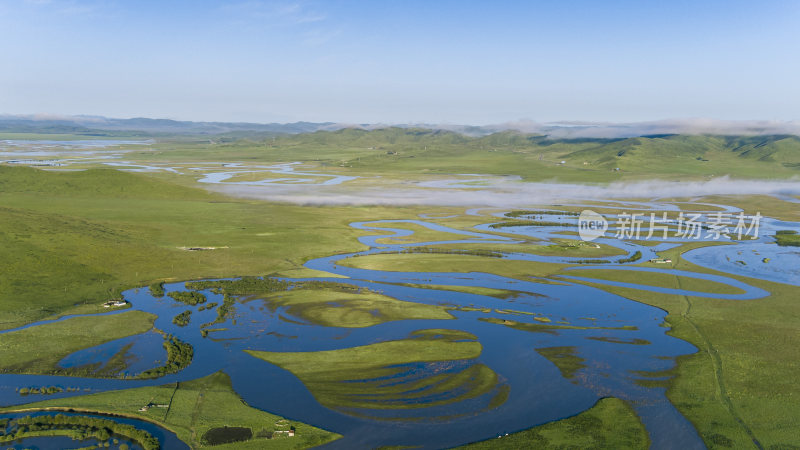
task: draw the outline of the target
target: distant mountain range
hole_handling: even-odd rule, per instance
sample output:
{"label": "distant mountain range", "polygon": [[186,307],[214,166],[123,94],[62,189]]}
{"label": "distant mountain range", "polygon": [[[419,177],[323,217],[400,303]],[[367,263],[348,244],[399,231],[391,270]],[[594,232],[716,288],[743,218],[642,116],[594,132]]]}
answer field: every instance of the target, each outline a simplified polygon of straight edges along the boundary
{"label": "distant mountain range", "polygon": [[138,118],[124,119],[109,118],[98,116],[63,116],[41,115],[0,115],[0,132],[39,133],[70,133],[91,135],[95,134],[104,135],[156,135],[163,134],[198,135],[214,135],[244,133],[249,134],[294,134],[317,131],[334,123],[320,123],[300,122],[284,124],[274,123],[265,124],[251,123],[202,122],[180,121],[165,119]]}
{"label": "distant mountain range", "polygon": [[597,138],[623,138],[679,134],[686,135],[759,136],[766,135],[800,135],[800,121],[728,121],[705,119],[682,119],[625,123],[576,122],[544,123],[527,120],[480,126],[471,125],[418,123],[408,124],[355,124],[331,122],[257,123],[231,122],[199,122],[144,118],[119,119],[95,116],[17,115],[0,115],[0,132],[29,133],[62,133],[105,136],[184,135],[208,135],[238,137],[263,137],[306,133],[318,131],[333,131],[348,128],[370,130],[394,127],[449,131],[469,136],[482,136],[504,131],[515,131],[564,139]]}

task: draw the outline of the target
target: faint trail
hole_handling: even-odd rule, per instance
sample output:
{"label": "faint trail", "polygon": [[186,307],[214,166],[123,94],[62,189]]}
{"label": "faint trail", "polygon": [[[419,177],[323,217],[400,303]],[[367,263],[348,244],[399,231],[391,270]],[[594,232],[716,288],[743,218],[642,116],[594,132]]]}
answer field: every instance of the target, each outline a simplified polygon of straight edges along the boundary
{"label": "faint trail", "polygon": [[197,431],[195,425],[197,421],[204,402],[204,396],[203,392],[198,392],[198,394],[192,414],[191,419],[190,426],[192,438],[193,442],[199,442],[197,438]]}
{"label": "faint trail", "polygon": [[[689,297],[685,295],[683,297],[686,303],[686,309],[681,315],[701,338],[705,346],[706,353],[710,356],[714,368],[715,380],[717,385],[717,389],[723,404],[731,415],[740,425],[751,439],[753,443],[759,450],[763,450],[763,446],[756,437],[753,431],[735,411],[733,403],[727,394],[722,371],[722,362],[718,352],[706,335],[699,329],[689,316],[691,312],[692,304]],[[679,288],[683,289],[680,277],[676,276],[676,278]]]}
{"label": "faint trail", "polygon": [[165,423],[171,408],[174,397],[179,388],[179,386],[180,382],[176,382],[176,386],[173,392],[169,402],[169,405],[165,413],[164,418]]}

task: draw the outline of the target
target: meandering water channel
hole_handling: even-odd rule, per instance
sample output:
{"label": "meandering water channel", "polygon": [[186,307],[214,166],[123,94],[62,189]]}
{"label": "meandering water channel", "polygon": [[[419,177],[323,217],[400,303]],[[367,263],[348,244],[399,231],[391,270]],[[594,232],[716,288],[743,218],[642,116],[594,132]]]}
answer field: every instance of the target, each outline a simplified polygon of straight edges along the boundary
{"label": "meandering water channel", "polygon": [[[312,324],[291,315],[287,307],[267,308],[263,300],[240,298],[235,313],[209,338],[201,337],[200,326],[217,318],[215,309],[202,310],[165,298],[154,298],[146,288],[123,293],[134,309],[157,315],[155,326],[195,347],[193,364],[181,372],[154,380],[106,379],[33,375],[0,375],[0,402],[4,407],[45,399],[38,395],[20,396],[15,389],[20,386],[68,386],[96,392],[192,380],[223,370],[231,377],[235,391],[251,406],[342,434],[343,438],[325,446],[340,449],[400,445],[440,448],[486,439],[577,414],[591,407],[601,397],[614,396],[629,401],[644,423],[655,448],[705,448],[695,429],[666,398],[665,389],[646,382],[663,379],[658,373],[674,367],[676,357],[697,351],[691,344],[667,335],[664,311],[580,283],[582,269],[643,270],[702,279],[730,286],[742,293],[719,294],[590,279],[594,282],[658,292],[735,300],[754,300],[769,293],[730,277],[665,269],[635,268],[625,264],[583,266],[559,278],[522,280],[482,272],[460,273],[402,272],[356,268],[343,262],[349,258],[402,251],[414,247],[437,244],[515,244],[521,240],[489,233],[489,223],[469,232],[415,219],[351,223],[354,228],[381,233],[358,238],[369,250],[307,261],[306,267],[349,278],[314,278],[320,281],[343,282],[382,293],[399,300],[432,305],[449,305],[455,320],[397,320],[363,328],[328,327]],[[473,333],[484,349],[476,361],[452,361],[446,370],[456,370],[474,362],[486,365],[498,375],[498,388],[492,392],[447,403],[406,409],[334,410],[320,404],[298,378],[286,370],[248,355],[244,350],[291,352],[341,349],[404,338],[420,329],[455,329]],[[132,370],[145,370],[163,356],[161,342],[152,332],[76,352],[60,362],[65,367],[103,361],[126,344],[139,359]],[[753,253],[777,255],[784,251],[763,240],[725,246],[725,253],[701,249],[687,253],[687,259],[701,265],[737,274],[723,263],[724,256],[740,252],[744,261]],[[582,364],[573,377],[567,377],[536,349],[572,348]],[[385,244],[378,240],[413,236],[409,224],[462,236],[448,241]],[[670,241],[653,247],[609,238],[596,241],[625,250],[624,258],[639,250],[645,259],[678,244]],[[567,239],[560,227],[511,227],[501,230],[524,238],[535,237],[548,244],[552,238]],[[579,258],[508,252],[501,255],[506,260],[572,263]],[[533,317],[547,317],[550,323],[571,325],[539,333],[506,325],[509,318],[516,323],[537,323]],[[442,285],[489,288],[514,293],[506,298],[431,288]],[[422,363],[408,366],[408,373],[423,378],[444,370],[441,364]],[[797,272],[780,269],[777,275],[760,276],[799,285]],[[185,309],[193,310],[191,324],[181,328],[170,321]],[[508,388],[508,397],[501,405],[490,404],[502,385]],[[164,285],[166,292],[187,290],[182,282]],[[222,295],[206,290],[207,301],[222,303]],[[794,227],[798,224],[770,222],[765,229]],[[77,393],[61,392],[45,398],[66,397]],[[514,310],[513,318],[495,312]],[[162,430],[157,433],[162,440],[171,438]],[[47,442],[36,441],[44,449]]]}

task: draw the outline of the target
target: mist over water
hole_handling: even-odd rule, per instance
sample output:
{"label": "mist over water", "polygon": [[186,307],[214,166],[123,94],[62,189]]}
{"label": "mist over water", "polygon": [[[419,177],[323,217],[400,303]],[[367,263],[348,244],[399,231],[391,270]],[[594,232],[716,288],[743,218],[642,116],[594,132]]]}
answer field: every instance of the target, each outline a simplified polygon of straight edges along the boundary
{"label": "mist over water", "polygon": [[657,180],[630,182],[617,182],[604,185],[547,182],[537,183],[485,180],[483,185],[473,188],[464,187],[461,180],[441,184],[431,188],[417,186],[412,188],[394,186],[358,188],[350,186],[326,186],[317,184],[264,186],[215,184],[208,187],[232,196],[313,205],[394,205],[471,206],[512,207],[581,199],[610,199],[696,197],[715,195],[766,195],[787,198],[800,195],[800,180],[767,181],[755,180],[738,180],[721,177],[706,181],[682,182]]}

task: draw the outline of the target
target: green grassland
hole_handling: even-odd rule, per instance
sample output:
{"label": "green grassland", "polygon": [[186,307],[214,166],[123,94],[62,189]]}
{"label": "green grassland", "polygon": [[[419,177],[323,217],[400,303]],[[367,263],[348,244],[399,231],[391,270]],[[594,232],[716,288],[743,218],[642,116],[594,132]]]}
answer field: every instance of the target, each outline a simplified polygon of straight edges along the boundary
{"label": "green grassland", "polygon": [[479,295],[490,296],[500,298],[511,298],[520,293],[516,291],[481,287],[477,286],[438,285],[425,285],[408,283],[407,286],[425,289],[440,290],[459,292]]}
{"label": "green grassland", "polygon": [[[667,310],[669,314],[666,319],[671,328],[670,334],[693,343],[700,351],[694,354],[680,357],[676,368],[662,375],[673,375],[674,380],[662,384],[668,388],[668,397],[697,428],[709,448],[755,448],[754,439],[764,448],[792,448],[796,443],[796,430],[800,424],[797,419],[800,408],[800,388],[794,381],[800,366],[800,346],[798,342],[798,308],[794,286],[732,275],[723,274],[771,292],[770,297],[748,301],[733,301],[655,293],[626,288],[586,283],[613,293]],[[721,273],[694,265],[679,257],[684,251],[704,245],[700,243],[691,243],[660,253],[665,257],[672,258],[674,268],[703,273]]]}
{"label": "green grassland", "polygon": [[286,278],[312,278],[316,277],[339,278],[348,278],[346,276],[318,270],[308,269],[304,267],[289,269],[273,273],[274,276]]}
{"label": "green grassland", "polygon": [[[117,297],[122,290],[163,281],[265,274],[300,268],[307,259],[338,253],[364,250],[355,238],[366,233],[347,227],[351,221],[415,216],[419,208],[346,207],[305,207],[230,199],[198,189],[187,188],[141,175],[109,170],[95,170],[71,173],[55,173],[19,167],[0,167],[0,274],[0,329],[11,328],[48,317],[53,317],[76,308],[95,310],[103,301]],[[189,252],[180,248],[193,246],[228,247],[210,251]]]}
{"label": "green grassland", "polygon": [[794,247],[800,247],[800,235],[794,230],[781,230],[776,233],[775,237],[777,245],[781,246]]}
{"label": "green grassland", "polygon": [[388,271],[433,272],[486,272],[498,274],[514,278],[542,277],[557,273],[565,265],[561,264],[526,261],[509,260],[468,255],[440,254],[376,254],[372,255],[352,257],[341,262],[344,266],[364,269]]}
{"label": "green grassland", "polygon": [[350,293],[323,289],[297,289],[289,291],[272,294],[263,298],[271,310],[286,305],[288,313],[318,325],[340,327],[365,327],[396,320],[417,319],[454,319],[443,307],[402,301],[373,292]]}
{"label": "green grassland", "polygon": [[498,438],[466,445],[458,448],[468,450],[493,449],[501,448],[512,449],[534,448],[543,449],[648,449],[650,443],[645,429],[630,406],[620,399],[614,398],[602,398],[592,408],[578,415]]}
{"label": "green grassland", "polygon": [[472,363],[456,371],[434,371],[422,378],[414,377],[385,380],[406,371],[402,365],[417,362],[442,362],[442,370],[449,361],[472,360],[480,355],[482,347],[469,332],[433,329],[414,332],[408,339],[384,342],[339,350],[312,352],[269,352],[248,350],[249,354],[277,365],[291,372],[301,380],[320,403],[328,407],[345,411],[351,408],[410,409],[451,403],[489,393],[498,387],[498,376],[484,364]]}
{"label": "green grassland", "polygon": [[0,334],[0,372],[13,373],[52,373],[69,374],[71,370],[57,367],[58,362],[65,357],[74,352],[125,337],[143,333],[152,329],[156,316],[140,311],[130,311],[114,315],[89,317],[78,317]]}
{"label": "green grassland", "polygon": [[[63,399],[47,400],[26,405],[1,409],[6,412],[35,409],[59,409],[106,413],[138,418],[156,423],[176,433],[179,438],[194,448],[209,447],[202,439],[207,430],[223,427],[245,427],[251,429],[254,437],[249,441],[213,446],[214,449],[283,449],[306,448],[322,444],[336,439],[341,436],[302,423],[286,420],[278,416],[250,407],[233,391],[229,377],[221,372],[196,380],[159,386],[128,389]],[[292,438],[279,436],[271,438],[274,431],[287,430],[291,427],[296,428],[296,436]],[[148,404],[155,405],[144,411],[139,410]],[[168,405],[164,409],[157,405]]]}
{"label": "green grassland", "polygon": [[792,136],[768,136],[742,137],[669,135],[618,139],[550,139],[545,136],[524,134],[510,131],[479,137],[469,137],[455,133],[436,130],[388,128],[372,131],[349,129],[282,136],[265,141],[244,139],[213,143],[208,140],[160,140],[157,152],[141,152],[130,155],[153,161],[219,161],[219,155],[224,154],[227,160],[264,163],[302,161],[325,167],[326,171],[342,174],[380,174],[392,178],[416,176],[420,174],[441,175],[476,172],[500,175],[518,175],[528,181],[553,180],[580,182],[604,182],[650,178],[695,179],[727,175],[739,178],[788,178],[797,175],[800,167],[800,139]]}
{"label": "green grassland", "polygon": [[[517,175],[528,181],[553,180],[588,183],[658,178],[667,179],[704,179],[728,175],[738,178],[791,178],[800,172],[800,138],[785,135],[744,137],[703,135],[699,136],[666,135],[617,139],[557,139],[509,131],[476,138],[439,130],[386,128],[372,131],[349,129],[260,138],[203,138],[156,136],[157,144],[150,149],[128,153],[126,157],[143,162],[168,162],[221,161],[238,161],[247,163],[306,162],[325,169],[326,173],[349,175],[375,174],[390,179],[407,179],[427,175],[446,175],[476,172],[499,175]],[[10,139],[49,138],[53,135],[12,134],[3,135]],[[57,139],[70,139],[62,135]]]}
{"label": "green grassland", "polygon": [[[108,170],[56,173],[18,167],[0,167],[0,330],[72,312],[99,312],[102,301],[117,297],[122,290],[163,281],[278,273],[306,274],[300,264],[311,258],[363,250],[356,237],[374,232],[349,229],[349,222],[416,217],[431,208],[399,207],[307,207],[233,199],[194,188],[194,177],[165,174],[141,175]],[[623,139],[555,140],[509,132],[473,139],[447,132],[390,129],[374,132],[347,130],[281,137],[273,141],[161,139],[157,150],[128,153],[133,160],[158,162],[229,161],[260,163],[303,161],[326,172],[344,175],[378,175],[389,181],[477,172],[520,176],[526,180],[556,180],[588,183],[646,179],[701,180],[726,174],[738,178],[790,178],[800,171],[800,142],[796,137],[778,136],[743,138],[708,136],[669,136]],[[595,287],[667,310],[670,333],[697,346],[701,352],[682,357],[666,383],[669,398],[696,427],[710,448],[749,448],[755,438],[763,448],[793,448],[800,415],[800,389],[795,382],[800,363],[796,286],[731,276],[771,292],[768,298],[750,301],[731,301],[663,294],[586,282]],[[394,271],[489,272],[522,279],[562,274],[583,276],[587,271],[559,272],[568,265],[511,261],[470,255],[396,254],[351,258],[345,265]],[[341,389],[341,381],[371,373],[381,373],[399,357],[366,345],[353,354],[341,354],[357,363],[340,372],[325,370],[323,363],[343,357],[323,352],[312,354],[257,354],[285,365],[307,383],[319,382],[312,391],[322,403],[353,405],[351,393]],[[595,447],[646,446],[643,440],[619,442],[606,431],[633,422],[623,408],[600,409],[586,427],[592,440],[568,444],[588,434],[570,433],[569,419],[536,429],[553,446]],[[403,357],[430,362],[474,357],[480,353],[480,343],[417,338],[399,341]],[[713,196],[694,201],[726,204],[785,220],[800,220],[800,208],[768,196]],[[197,444],[205,431],[193,427],[192,415],[226,422],[200,400],[204,387],[181,382],[179,392],[188,384],[193,393],[175,410],[180,422],[166,424]],[[6,335],[0,335],[0,366],[50,369],[56,356],[95,344],[70,336],[63,348],[49,349],[41,362],[4,348]],[[431,383],[436,386],[469,385],[472,392],[485,392],[497,382],[492,371],[475,363],[463,372]],[[718,289],[706,282],[680,277],[652,276],[647,283],[697,290]],[[681,260],[680,253],[703,243],[694,243],[661,253],[674,261],[664,267],[706,273],[718,273]],[[487,217],[461,217],[436,222],[463,229],[487,221]],[[133,392],[125,410],[134,414],[143,399],[162,397]],[[562,350],[549,355],[561,361],[567,371],[576,363]],[[93,410],[108,410],[115,400],[110,396],[94,402]],[[397,398],[397,394],[372,385],[376,399]],[[64,407],[76,407],[89,396],[55,401]],[[221,247],[214,251],[188,252],[180,247]],[[438,208],[436,214],[462,213],[464,209]],[[24,335],[21,343],[31,343],[41,335]],[[551,249],[556,254],[571,256],[572,249]],[[302,365],[310,356],[321,363],[317,366]],[[613,278],[626,275],[616,272],[592,276]],[[143,415],[164,413],[153,408]]]}
{"label": "green grassland", "polygon": [[638,271],[590,269],[562,272],[573,276],[614,281],[673,289],[680,289],[699,292],[736,295],[745,293],[740,289],[723,283],[686,276],[682,276],[656,272]]}
{"label": "green grassland", "polygon": [[745,196],[707,196],[693,201],[704,203],[713,203],[734,206],[743,209],[746,214],[751,215],[759,212],[763,215],[781,220],[792,221],[800,221],[800,210],[797,203],[787,202],[771,196],[761,195],[749,195]]}
{"label": "green grassland", "polygon": [[[455,233],[451,233],[429,229],[429,228],[413,223],[387,223],[383,224],[372,224],[377,228],[401,228],[405,230],[410,230],[414,232],[412,235],[403,237],[389,237],[377,239],[376,243],[380,245],[393,244],[404,244],[426,242],[452,240],[465,239],[464,235]],[[370,226],[370,223],[364,225]]]}
{"label": "green grassland", "polygon": [[579,241],[555,238],[551,244],[546,245],[524,244],[482,244],[478,243],[472,244],[450,244],[432,245],[431,248],[446,249],[460,249],[472,251],[498,252],[519,253],[526,253],[544,256],[572,257],[589,258],[608,257],[626,255],[625,251],[615,247],[605,244],[597,244],[597,246],[583,241]]}

